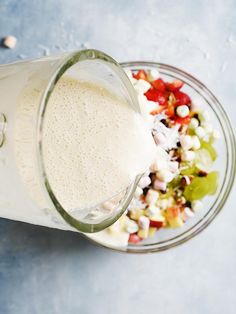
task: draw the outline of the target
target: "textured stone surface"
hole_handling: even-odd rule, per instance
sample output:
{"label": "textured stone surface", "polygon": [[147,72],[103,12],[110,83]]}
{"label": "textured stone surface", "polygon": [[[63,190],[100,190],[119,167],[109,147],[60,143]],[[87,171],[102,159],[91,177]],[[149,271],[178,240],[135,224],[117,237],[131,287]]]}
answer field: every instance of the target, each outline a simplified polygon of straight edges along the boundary
{"label": "textured stone surface", "polygon": [[[151,312],[164,314],[181,313],[202,314],[235,313],[236,303],[235,295],[236,287],[236,252],[235,247],[236,233],[235,188],[223,211],[211,226],[195,239],[179,247],[160,254],[144,255],[128,255],[116,253],[94,246],[77,234],[53,230],[0,219],[0,314],[35,314],[105,313],[120,314],[132,313],[141,314]],[[101,49],[120,61],[139,60],[160,61],[181,67],[205,82],[220,99],[236,126],[236,111],[235,107],[236,91],[235,84],[236,62],[236,2],[232,0],[193,1],[181,0],[170,1],[92,0],[88,1],[76,0],[0,0],[0,37],[11,34],[17,37],[18,41],[15,50],[0,48],[0,64],[23,58],[32,58],[65,50],[77,49],[86,46]]]}

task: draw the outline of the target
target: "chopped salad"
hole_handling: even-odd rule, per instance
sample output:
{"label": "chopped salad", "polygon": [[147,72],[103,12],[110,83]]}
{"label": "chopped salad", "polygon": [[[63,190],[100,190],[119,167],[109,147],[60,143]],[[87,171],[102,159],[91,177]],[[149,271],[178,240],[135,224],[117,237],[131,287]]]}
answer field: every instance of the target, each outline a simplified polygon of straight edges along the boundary
{"label": "chopped salad", "polygon": [[[144,240],[155,235],[162,228],[181,228],[185,222],[195,216],[203,207],[202,199],[208,195],[212,195],[217,191],[218,172],[210,170],[217,157],[217,153],[214,147],[214,143],[220,136],[209,121],[208,111],[201,109],[191,98],[188,94],[183,91],[184,83],[178,79],[168,82],[161,78],[157,70],[153,69],[149,71],[141,70],[134,72],[125,70],[136,91],[142,115],[149,125],[154,139],[157,145],[157,157],[147,173],[142,177],[136,190],[135,195],[126,213],[114,224],[105,230],[99,233],[100,241],[109,242],[119,245],[138,244]],[[97,239],[96,235],[91,238]]]}

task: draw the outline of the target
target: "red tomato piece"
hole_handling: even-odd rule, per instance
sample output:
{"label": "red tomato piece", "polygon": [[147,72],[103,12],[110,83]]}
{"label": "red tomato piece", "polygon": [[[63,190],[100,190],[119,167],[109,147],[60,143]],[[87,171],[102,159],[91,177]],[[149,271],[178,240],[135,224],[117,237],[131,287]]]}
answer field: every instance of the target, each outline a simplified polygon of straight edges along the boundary
{"label": "red tomato piece", "polygon": [[190,122],[191,118],[188,116],[183,118],[179,117],[174,118],[173,123],[174,121],[174,124],[188,125]]}
{"label": "red tomato piece", "polygon": [[157,102],[162,106],[163,105],[167,105],[167,101],[166,97],[163,92],[161,92],[153,88],[150,88],[144,95],[146,96],[148,100],[152,101]]}
{"label": "red tomato piece", "polygon": [[151,82],[151,83],[153,87],[157,90],[161,92],[164,92],[166,90],[166,86],[164,81],[162,79],[158,79]]}
{"label": "red tomato piece", "polygon": [[176,99],[176,101],[175,106],[184,105],[188,105],[192,102],[191,101],[190,97],[186,94],[180,91],[176,91],[175,90],[174,95]]}
{"label": "red tomato piece", "polygon": [[184,84],[181,80],[174,80],[174,81],[170,83],[166,83],[166,86],[168,90],[173,92],[176,91],[180,90]]}
{"label": "red tomato piece", "polygon": [[163,227],[164,223],[165,222],[161,221],[150,220],[150,227],[160,228]]}
{"label": "red tomato piece", "polygon": [[136,244],[140,242],[141,240],[141,239],[137,234],[133,233],[134,234],[130,234],[129,237],[128,242],[131,243]]}
{"label": "red tomato piece", "polygon": [[148,76],[146,72],[147,71],[141,70],[140,70],[135,74],[133,74],[133,77],[138,80],[141,79],[149,81],[148,80]]}
{"label": "red tomato piece", "polygon": [[166,110],[165,109],[165,114],[169,117],[171,117],[169,118],[175,117],[175,110],[174,106],[170,106],[170,104]]}

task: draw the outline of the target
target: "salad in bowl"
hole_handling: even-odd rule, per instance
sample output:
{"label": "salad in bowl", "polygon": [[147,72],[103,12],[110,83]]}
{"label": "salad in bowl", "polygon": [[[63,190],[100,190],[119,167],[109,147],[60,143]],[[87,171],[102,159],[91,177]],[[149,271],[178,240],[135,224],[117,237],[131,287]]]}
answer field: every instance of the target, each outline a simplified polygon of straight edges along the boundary
{"label": "salad in bowl", "polygon": [[169,65],[145,62],[135,62],[122,64],[136,91],[142,115],[148,123],[157,147],[157,158],[141,179],[128,209],[117,222],[105,230],[98,233],[87,235],[90,239],[103,246],[121,251],[132,252],[150,252],[164,250],[184,242],[196,235],[208,225],[222,208],[232,187],[235,174],[235,141],[233,131],[228,118],[223,108],[213,94],[198,80],[183,71]]}

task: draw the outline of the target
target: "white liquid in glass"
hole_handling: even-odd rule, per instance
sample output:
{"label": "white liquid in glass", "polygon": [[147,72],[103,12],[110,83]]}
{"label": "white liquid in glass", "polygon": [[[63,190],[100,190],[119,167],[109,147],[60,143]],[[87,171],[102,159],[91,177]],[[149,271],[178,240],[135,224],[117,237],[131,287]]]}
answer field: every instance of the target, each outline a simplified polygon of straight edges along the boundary
{"label": "white liquid in glass", "polygon": [[[141,116],[132,109],[128,104],[111,93],[103,87],[83,82],[64,76],[57,84],[48,103],[44,119],[42,143],[44,162],[47,176],[53,192],[63,207],[69,212],[75,209],[82,209],[93,206],[106,200],[128,187],[137,175],[146,171],[154,158],[156,147],[152,137]],[[30,194],[30,199],[22,207],[20,203],[17,210],[17,203],[7,209],[0,216],[46,226],[64,229],[73,229],[63,221],[61,217],[49,220],[48,215],[52,210],[55,217],[55,210],[48,208],[48,204],[43,193],[36,161],[32,162],[35,158],[35,137],[32,127],[35,123],[34,118],[38,108],[40,93],[38,88],[31,88],[29,83],[27,88],[22,91],[18,98],[13,141],[17,169],[24,186],[20,192],[23,198],[25,193]]]}

